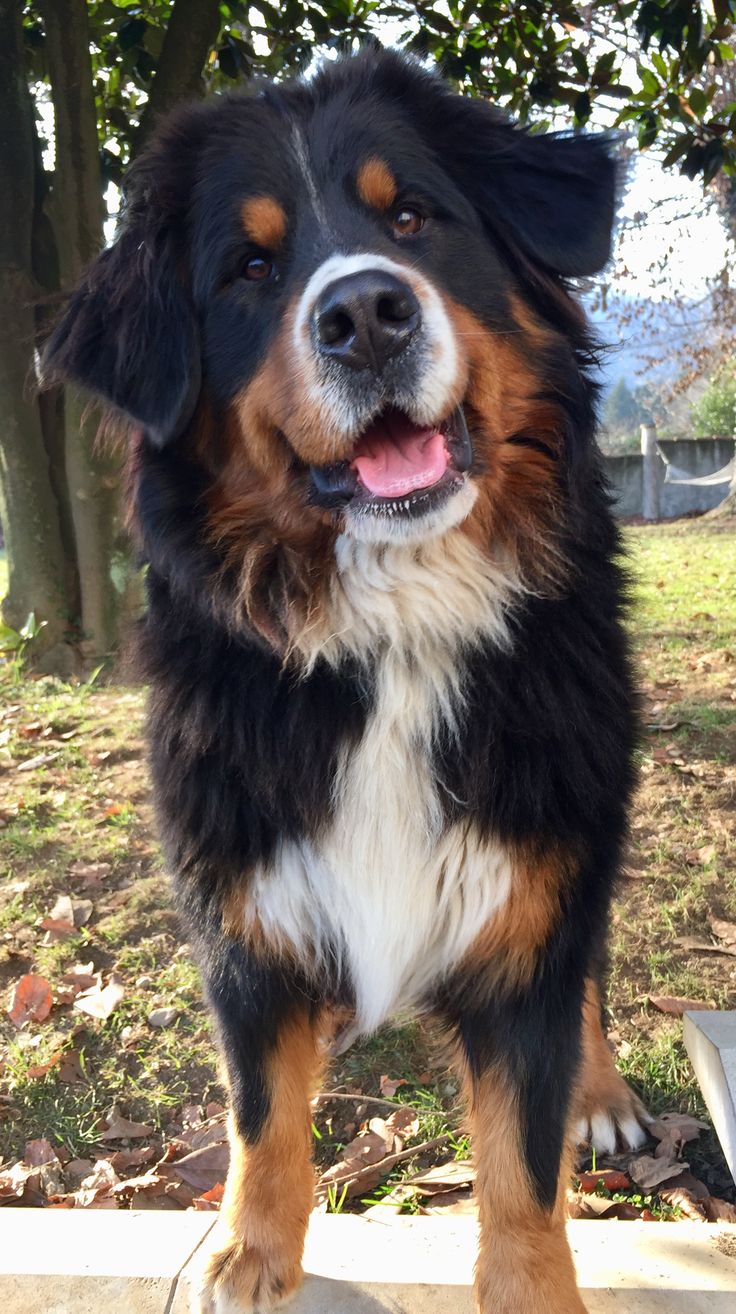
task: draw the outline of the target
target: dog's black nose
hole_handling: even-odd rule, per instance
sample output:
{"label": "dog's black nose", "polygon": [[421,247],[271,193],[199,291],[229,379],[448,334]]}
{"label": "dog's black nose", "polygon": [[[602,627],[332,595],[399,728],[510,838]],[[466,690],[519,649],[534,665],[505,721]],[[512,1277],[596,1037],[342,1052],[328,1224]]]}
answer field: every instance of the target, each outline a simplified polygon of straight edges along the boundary
{"label": "dog's black nose", "polygon": [[417,299],[410,287],[392,274],[377,269],[363,271],[338,278],[324,289],[315,308],[313,319],[319,353],[355,370],[370,369],[378,374],[389,359],[406,347],[421,324],[421,311]]}

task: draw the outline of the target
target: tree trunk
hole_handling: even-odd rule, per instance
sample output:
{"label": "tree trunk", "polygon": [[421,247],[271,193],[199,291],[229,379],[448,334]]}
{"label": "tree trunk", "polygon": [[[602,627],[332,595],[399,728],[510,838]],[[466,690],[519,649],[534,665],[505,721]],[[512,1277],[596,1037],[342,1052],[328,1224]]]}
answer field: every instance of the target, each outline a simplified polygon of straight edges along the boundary
{"label": "tree trunk", "polygon": [[2,611],[7,622],[18,629],[32,609],[47,624],[36,642],[36,649],[63,653],[68,636],[71,609],[64,576],[64,556],[57,505],[51,486],[39,408],[33,393],[32,369],[35,334],[32,244],[34,201],[33,109],[27,85],[21,26],[21,6],[18,0],[0,0],[0,176],[4,180],[0,192],[0,395],[0,512],[8,550],[9,590]]}
{"label": "tree trunk", "polygon": [[202,72],[207,56],[217,37],[220,23],[219,0],[175,0],[163,44],[149,98],[142,113],[135,145],[135,153],[139,151],[151,132],[157,119],[176,105],[181,100],[202,95]]}
{"label": "tree trunk", "polygon": [[[47,54],[55,119],[56,168],[49,209],[58,246],[62,287],[71,289],[102,246],[104,213],[86,0],[43,0],[42,8],[47,38]],[[110,569],[119,527],[119,463],[98,449],[95,441],[100,417],[71,388],[65,391],[66,441],[66,476],[69,488],[80,586],[83,651],[90,660],[113,651],[117,636],[118,596]]]}
{"label": "tree trunk", "polygon": [[[57,505],[64,560],[64,579],[73,617],[79,618],[81,608],[74,527],[66,475],[64,394],[60,385],[40,392],[37,399],[52,491]],[[36,338],[40,346],[45,341],[52,325],[60,292],[60,277],[58,251],[52,225],[45,209],[49,188],[49,176],[43,168],[41,144],[34,121],[34,208],[32,242],[32,266],[38,297],[35,307]]]}

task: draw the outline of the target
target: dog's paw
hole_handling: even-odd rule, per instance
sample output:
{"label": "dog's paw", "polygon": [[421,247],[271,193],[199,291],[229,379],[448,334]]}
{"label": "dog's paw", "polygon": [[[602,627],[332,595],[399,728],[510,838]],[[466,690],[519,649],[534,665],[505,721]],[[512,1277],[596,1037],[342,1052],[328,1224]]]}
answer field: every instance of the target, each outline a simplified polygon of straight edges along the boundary
{"label": "dog's paw", "polygon": [[583,1092],[578,1104],[578,1114],[575,1124],[575,1137],[577,1145],[589,1145],[598,1153],[613,1154],[619,1149],[623,1151],[639,1149],[648,1138],[647,1128],[652,1119],[645,1106],[616,1070],[612,1067],[600,1084]]}
{"label": "dog's paw", "polygon": [[203,1273],[192,1294],[190,1305],[192,1314],[269,1314],[285,1305],[294,1295],[300,1286],[302,1278],[301,1266],[274,1253],[260,1252],[243,1241],[231,1241],[214,1252],[209,1258]]}

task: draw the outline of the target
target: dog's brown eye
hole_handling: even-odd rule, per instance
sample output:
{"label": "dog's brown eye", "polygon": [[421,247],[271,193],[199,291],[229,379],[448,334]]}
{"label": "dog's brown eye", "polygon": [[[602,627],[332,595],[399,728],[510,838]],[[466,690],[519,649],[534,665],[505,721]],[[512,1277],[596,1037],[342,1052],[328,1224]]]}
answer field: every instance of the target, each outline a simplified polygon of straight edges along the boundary
{"label": "dog's brown eye", "polygon": [[424,217],[417,211],[408,207],[403,207],[394,214],[392,221],[395,235],[402,237],[414,235],[420,231],[424,225]]}
{"label": "dog's brown eye", "polygon": [[251,256],[246,261],[243,267],[242,273],[243,277],[250,281],[263,281],[271,276],[273,269],[273,264],[267,259],[260,256]]}

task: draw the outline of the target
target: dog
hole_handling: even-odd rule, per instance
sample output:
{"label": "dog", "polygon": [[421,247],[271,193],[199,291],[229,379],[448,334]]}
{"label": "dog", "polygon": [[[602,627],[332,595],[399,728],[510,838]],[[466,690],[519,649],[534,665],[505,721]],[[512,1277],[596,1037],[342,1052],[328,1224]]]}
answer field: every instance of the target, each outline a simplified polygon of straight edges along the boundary
{"label": "dog", "polygon": [[610,256],[618,171],[607,136],[529,133],[395,52],[364,51],[299,80],[209,99],[174,112],[130,172],[119,236],[83,276],[46,348],[45,375],[82,385],[130,425],[132,509],[148,577],[142,648],[150,686],[150,751],[158,819],[182,919],[200,966],[225,1065],[231,1104],[231,1159],[217,1241],[198,1299],[207,1314],[266,1314],[297,1290],[313,1188],[309,1102],[323,1062],[323,1036],[339,1016],[338,1047],[411,1007],[435,1016],[452,1038],[468,1091],[481,1227],[475,1291],[481,1314],[583,1314],[562,1218],[568,1144],[587,1137],[603,1151],[642,1143],[646,1111],[616,1072],[601,1027],[601,948],[634,779],[637,708],[625,630],[626,575],[595,440],[595,351],[573,281],[600,271]]}

